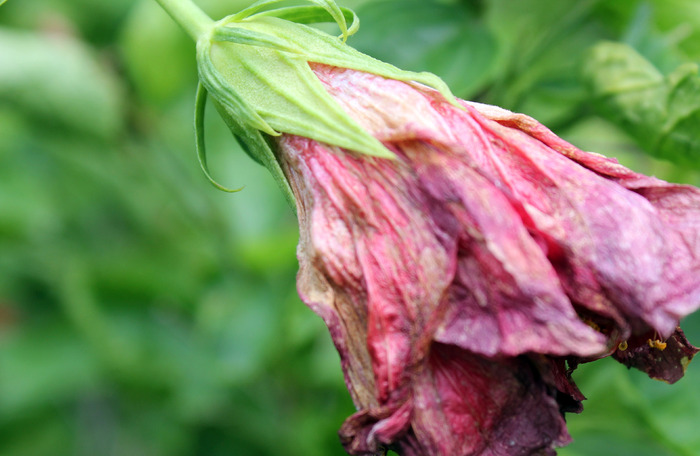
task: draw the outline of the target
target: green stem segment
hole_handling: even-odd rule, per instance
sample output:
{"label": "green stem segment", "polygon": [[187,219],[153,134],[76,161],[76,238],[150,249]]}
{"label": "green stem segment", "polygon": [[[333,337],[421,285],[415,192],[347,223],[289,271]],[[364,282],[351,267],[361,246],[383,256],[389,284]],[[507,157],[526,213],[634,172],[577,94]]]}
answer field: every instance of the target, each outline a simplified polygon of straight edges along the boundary
{"label": "green stem segment", "polygon": [[171,16],[173,20],[181,26],[196,42],[199,37],[210,30],[214,21],[208,16],[195,4],[190,0],[156,0],[167,13]]}

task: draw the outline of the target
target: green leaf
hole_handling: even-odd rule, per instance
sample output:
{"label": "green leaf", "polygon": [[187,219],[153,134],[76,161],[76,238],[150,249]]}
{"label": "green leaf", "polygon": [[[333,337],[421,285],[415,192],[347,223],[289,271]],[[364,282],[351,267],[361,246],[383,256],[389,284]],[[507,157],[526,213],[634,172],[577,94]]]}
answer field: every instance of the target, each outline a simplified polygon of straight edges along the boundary
{"label": "green leaf", "polygon": [[654,20],[658,27],[663,30],[670,30],[682,32],[683,39],[679,41],[679,47],[685,54],[687,58],[696,61],[700,60],[700,3],[695,0],[652,0],[654,12]]}
{"label": "green leaf", "polygon": [[497,61],[492,84],[483,98],[485,102],[498,105],[514,111],[525,112],[552,128],[567,124],[581,116],[580,108],[586,96],[577,71],[582,58],[592,43],[600,38],[600,27],[594,14],[594,7],[602,2],[598,0],[583,0],[576,2],[553,2],[549,0],[491,0],[485,14],[488,26],[497,41]]}
{"label": "green leaf", "polygon": [[658,147],[659,156],[668,158],[679,163],[692,165],[700,169],[700,133],[699,129],[700,123],[700,78],[698,74],[698,64],[684,64],[668,77],[669,93],[667,101],[667,119],[660,132]]}
{"label": "green leaf", "polygon": [[50,400],[56,403],[70,400],[78,396],[87,389],[94,387],[99,377],[99,365],[94,355],[68,325],[56,323],[35,326],[21,333],[9,334],[0,341],[0,365],[4,366],[0,372],[0,422],[20,412],[29,412]]}
{"label": "green leaf", "polygon": [[114,74],[98,63],[97,56],[83,44],[68,37],[54,37],[0,28],[0,102],[6,103],[35,120],[43,120],[49,125],[62,127],[78,132],[104,138],[112,138],[121,131],[123,122],[123,111],[122,96],[124,91]]}
{"label": "green leaf", "polygon": [[497,53],[496,42],[478,15],[463,2],[448,3],[422,0],[392,0],[378,2],[370,2],[359,8],[358,13],[362,20],[362,31],[352,38],[351,45],[362,52],[406,70],[417,71],[428,71],[441,77],[458,97],[468,98],[481,88],[492,74]]}
{"label": "green leaf", "polygon": [[593,48],[583,72],[596,108],[610,120],[619,125],[637,140],[640,146],[649,154],[695,168],[700,167],[700,131],[697,127],[700,123],[700,81],[697,64],[684,64],[666,78],[648,61],[628,45],[604,41]]}

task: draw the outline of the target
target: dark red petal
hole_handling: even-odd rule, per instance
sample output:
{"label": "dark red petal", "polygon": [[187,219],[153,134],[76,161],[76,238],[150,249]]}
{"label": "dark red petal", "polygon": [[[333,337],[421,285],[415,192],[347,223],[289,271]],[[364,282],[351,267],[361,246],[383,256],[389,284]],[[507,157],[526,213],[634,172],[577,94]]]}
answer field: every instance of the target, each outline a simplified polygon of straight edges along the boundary
{"label": "dark red petal", "polygon": [[404,456],[443,455],[519,455],[554,454],[553,447],[564,445],[570,441],[555,395],[542,381],[536,368],[526,358],[488,359],[448,345],[434,344],[426,365],[415,373],[412,402],[405,403],[392,410],[387,407],[361,411],[349,418],[340,430],[341,438],[348,453],[355,455],[375,454],[392,445]]}
{"label": "dark red petal", "polygon": [[682,378],[688,365],[699,349],[688,342],[679,326],[667,340],[659,340],[653,330],[641,335],[635,336],[626,341],[627,346],[625,350],[618,349],[612,356],[630,369],[634,367],[646,373],[652,378],[664,381],[672,384]]}
{"label": "dark red petal", "polygon": [[485,358],[450,345],[434,344],[426,368],[417,374],[414,383],[414,407],[413,430],[421,449],[414,454],[466,455],[529,455],[566,444],[570,440],[556,400],[543,382],[534,366],[525,358],[493,359]]}

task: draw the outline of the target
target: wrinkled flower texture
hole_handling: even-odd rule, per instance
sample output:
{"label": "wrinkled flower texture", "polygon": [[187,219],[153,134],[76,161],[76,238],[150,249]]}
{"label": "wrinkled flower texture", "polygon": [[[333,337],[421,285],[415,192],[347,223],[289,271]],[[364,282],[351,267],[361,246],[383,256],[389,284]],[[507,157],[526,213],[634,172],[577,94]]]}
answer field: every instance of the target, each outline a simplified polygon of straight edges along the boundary
{"label": "wrinkled flower texture", "polygon": [[[296,205],[300,225],[298,291],[303,301],[325,320],[340,356],[346,383],[358,411],[344,422],[339,434],[348,453],[374,456],[392,448],[404,456],[469,456],[554,454],[554,448],[570,442],[564,419],[565,412],[581,412],[584,397],[571,378],[577,364],[609,356],[670,384],[680,379],[696,350],[678,328],[680,319],[700,307],[700,189],[672,184],[631,171],[612,159],[577,149],[531,118],[496,107],[454,99],[435,75],[407,73],[354,51],[335,38],[283,19],[305,22],[332,17],[346,36],[358,29],[354,14],[329,0],[311,0],[316,6],[256,12],[279,0],[262,0],[245,10],[215,23],[186,0],[157,0],[197,41],[200,83],[195,126],[201,132],[207,90],[218,103],[219,112],[250,154],[267,167]],[[200,162],[208,176],[201,134],[197,134]]]}
{"label": "wrinkled flower texture", "polygon": [[358,155],[299,136],[283,135],[278,141],[280,159],[295,194],[300,226],[298,290],[303,301],[325,320],[339,353],[348,388],[359,411],[346,420],[339,433],[347,451],[356,455],[382,454],[387,447],[403,455],[511,455],[556,454],[553,448],[570,442],[563,413],[581,411],[584,397],[570,377],[577,364],[608,356],[670,383],[679,380],[697,349],[689,344],[678,326],[679,319],[700,307],[700,189],[673,184],[632,172],[612,159],[575,148],[530,117],[495,107],[466,101],[461,111],[432,89],[361,72],[311,63],[312,69],[330,95],[358,122],[398,156],[395,160]]}

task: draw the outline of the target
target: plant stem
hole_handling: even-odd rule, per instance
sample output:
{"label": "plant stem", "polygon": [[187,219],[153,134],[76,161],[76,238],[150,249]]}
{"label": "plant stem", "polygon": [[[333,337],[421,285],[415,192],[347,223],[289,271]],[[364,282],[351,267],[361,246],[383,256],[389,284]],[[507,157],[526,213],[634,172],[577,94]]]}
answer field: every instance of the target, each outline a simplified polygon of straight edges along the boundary
{"label": "plant stem", "polygon": [[178,24],[196,41],[200,36],[208,31],[213,23],[213,20],[208,16],[196,5],[190,0],[156,0],[160,5],[172,18]]}

